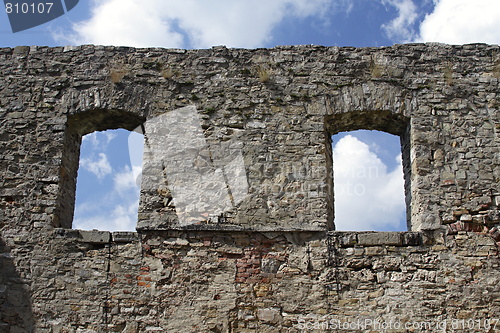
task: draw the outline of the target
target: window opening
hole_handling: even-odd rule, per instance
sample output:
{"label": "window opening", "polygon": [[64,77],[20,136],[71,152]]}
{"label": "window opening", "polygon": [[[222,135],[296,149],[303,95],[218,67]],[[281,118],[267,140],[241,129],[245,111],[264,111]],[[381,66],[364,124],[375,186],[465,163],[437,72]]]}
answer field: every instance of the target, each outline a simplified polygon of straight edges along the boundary
{"label": "window opening", "polygon": [[80,148],[80,155],[76,188],[76,198],[73,222],[73,228],[87,230],[93,229],[111,231],[135,231],[137,222],[140,188],[140,177],[142,165],[143,134],[122,129],[97,131],[83,136]]}
{"label": "window opening", "polygon": [[407,221],[403,172],[400,137],[380,131],[358,130],[357,131],[341,132],[332,136],[334,187],[334,207],[335,215],[334,222],[337,230],[344,231],[407,231]]}

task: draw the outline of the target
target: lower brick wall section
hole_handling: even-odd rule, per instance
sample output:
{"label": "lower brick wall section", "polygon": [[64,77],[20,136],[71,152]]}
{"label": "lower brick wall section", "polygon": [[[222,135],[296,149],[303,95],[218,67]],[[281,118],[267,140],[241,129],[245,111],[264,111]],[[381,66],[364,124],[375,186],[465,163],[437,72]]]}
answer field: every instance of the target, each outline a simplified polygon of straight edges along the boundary
{"label": "lower brick wall section", "polygon": [[47,252],[44,273],[32,276],[31,293],[36,332],[291,332],[335,330],[346,331],[383,331],[393,328],[395,332],[415,331],[442,332],[444,323],[453,332],[487,331],[486,325],[494,326],[500,318],[500,264],[495,240],[487,234],[459,231],[453,234],[387,233],[263,233],[157,232],[137,234],[117,234],[108,241],[106,237],[75,237],[75,232],[58,229]]}

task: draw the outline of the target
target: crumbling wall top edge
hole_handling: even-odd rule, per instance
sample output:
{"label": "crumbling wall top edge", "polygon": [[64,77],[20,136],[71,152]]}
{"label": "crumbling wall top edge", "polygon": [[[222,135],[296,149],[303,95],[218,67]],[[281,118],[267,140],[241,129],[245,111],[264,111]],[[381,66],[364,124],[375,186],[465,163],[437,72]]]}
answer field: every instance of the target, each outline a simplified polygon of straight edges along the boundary
{"label": "crumbling wall top edge", "polygon": [[239,48],[227,47],[223,45],[213,47],[209,49],[185,49],[157,47],[149,47],[143,48],[127,46],[96,45],[90,44],[79,45],[75,46],[71,45],[64,46],[22,45],[11,47],[0,47],[0,54],[34,54],[41,51],[45,51],[49,50],[56,53],[70,52],[93,51],[118,52],[131,53],[163,52],[168,53],[194,53],[208,51],[218,52],[224,50],[258,51],[258,50],[279,51],[289,50],[298,51],[314,50],[325,49],[325,50],[332,49],[341,51],[368,50],[387,50],[394,49],[398,50],[405,49],[420,49],[422,52],[430,49],[453,49],[457,50],[464,49],[487,49],[493,47],[500,48],[497,44],[478,43],[462,44],[449,44],[437,42],[427,42],[425,43],[418,43],[396,44],[389,46],[366,47],[344,46],[329,46],[312,44],[304,45],[278,45],[271,48]]}

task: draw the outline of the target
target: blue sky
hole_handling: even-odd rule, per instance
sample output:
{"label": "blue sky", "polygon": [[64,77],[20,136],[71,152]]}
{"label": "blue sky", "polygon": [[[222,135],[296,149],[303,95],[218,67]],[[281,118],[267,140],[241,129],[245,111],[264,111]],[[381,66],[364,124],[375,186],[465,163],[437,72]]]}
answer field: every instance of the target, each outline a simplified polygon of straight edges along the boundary
{"label": "blue sky", "polygon": [[[496,44],[500,43],[500,1],[496,0],[243,0],[81,0],[75,8],[57,19],[22,32],[12,33],[6,13],[0,12],[0,47],[10,47],[21,45],[46,45],[51,46],[88,44],[121,45],[141,47],[207,48],[216,45],[251,48],[296,44],[315,44],[329,46],[387,46],[397,43],[420,42],[439,42],[453,44],[481,42]],[[336,195],[336,223],[340,230],[405,230],[401,171],[398,161],[400,155],[398,138],[366,131],[352,133],[344,133],[334,138],[334,154],[340,160],[336,162],[336,193],[343,189],[344,195]],[[134,230],[136,224],[138,192],[137,179],[140,169],[141,137],[122,130],[91,134],[85,137],[82,143],[74,224],[75,228],[109,230]],[[363,177],[350,171],[361,160],[366,170],[378,170]],[[357,185],[358,192],[349,197],[346,184]],[[392,205],[384,205],[383,197],[395,198]],[[130,164],[129,150],[133,152],[134,164]]]}

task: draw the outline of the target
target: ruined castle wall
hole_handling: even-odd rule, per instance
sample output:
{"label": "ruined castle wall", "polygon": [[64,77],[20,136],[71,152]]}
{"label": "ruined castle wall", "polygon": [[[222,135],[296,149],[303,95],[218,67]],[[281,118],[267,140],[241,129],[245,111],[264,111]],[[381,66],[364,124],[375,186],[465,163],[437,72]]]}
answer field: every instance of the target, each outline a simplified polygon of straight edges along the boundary
{"label": "ruined castle wall", "polygon": [[138,240],[134,234],[116,234],[116,240],[104,246],[84,242],[76,235],[58,233],[53,238],[65,255],[54,259],[53,264],[59,268],[59,274],[52,277],[54,282],[41,277],[37,281],[52,291],[33,311],[41,318],[40,327],[62,332],[86,328],[93,331],[130,332],[166,331],[171,332],[284,332],[325,331],[325,327],[333,330],[341,325],[353,325],[350,331],[388,331],[373,325],[401,325],[395,332],[419,331],[442,332],[442,325],[448,325],[448,332],[486,331],[494,326],[499,315],[499,293],[497,282],[500,277],[496,242],[490,237],[464,231],[452,235],[434,234],[432,241],[419,233],[375,233],[337,232],[327,235],[278,233],[176,232],[151,233]]}
{"label": "ruined castle wall", "polygon": [[[498,258],[500,187],[499,47],[486,45],[449,46],[434,44],[376,48],[350,48],[303,46],[251,50],[218,48],[207,50],[141,49],[89,46],[59,48],[23,47],[0,49],[0,232],[2,272],[0,276],[0,328],[8,332],[86,332],[211,331],[234,332],[299,331],[318,322],[317,315],[348,322],[365,319],[406,323],[466,320],[499,320]],[[145,154],[137,234],[71,230],[81,136],[97,130],[144,127],[146,137],[162,132],[155,125],[182,110],[193,110],[192,133],[202,133],[200,158],[211,157],[212,171],[223,170],[227,151],[242,159],[246,187],[243,196],[232,195],[231,206],[220,214],[188,221],[163,205],[162,171],[168,168],[168,144]],[[362,233],[334,232],[334,195],[330,135],[353,129],[375,129],[401,136],[409,233]]]}

